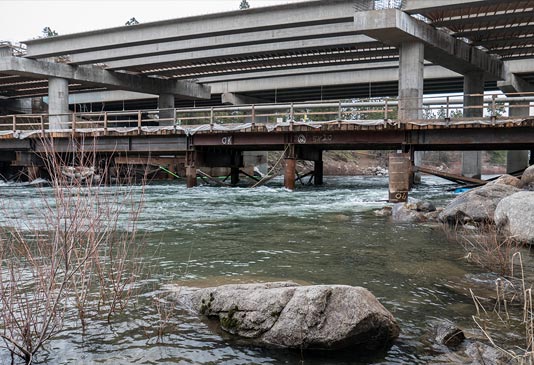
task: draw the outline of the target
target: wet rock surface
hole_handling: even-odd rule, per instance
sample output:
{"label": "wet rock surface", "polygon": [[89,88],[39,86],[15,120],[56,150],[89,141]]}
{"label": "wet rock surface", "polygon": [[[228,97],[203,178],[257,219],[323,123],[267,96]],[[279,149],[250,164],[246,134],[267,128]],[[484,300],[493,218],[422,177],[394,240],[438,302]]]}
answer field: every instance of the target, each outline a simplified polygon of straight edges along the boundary
{"label": "wet rock surface", "polygon": [[301,286],[292,282],[279,282],[275,283],[226,285],[210,288],[175,287],[177,300],[205,317],[218,322],[222,331],[253,345],[276,348],[287,348],[321,350],[352,349],[366,351],[384,349],[400,334],[399,326],[394,318],[367,289],[358,287],[335,285]]}
{"label": "wet rock surface", "polygon": [[496,208],[494,218],[497,227],[503,232],[514,239],[529,244],[534,244],[534,192],[526,191],[522,191],[509,196],[500,201]]}
{"label": "wet rock surface", "polygon": [[520,187],[523,189],[528,190],[534,190],[534,165],[532,165],[523,172],[521,179],[521,183]]}
{"label": "wet rock surface", "polygon": [[470,222],[481,223],[493,223],[495,210],[498,204],[502,199],[520,191],[519,189],[509,185],[499,184],[490,184],[474,189],[462,194],[451,201],[439,215],[439,220],[450,225],[463,224]]}
{"label": "wet rock surface", "polygon": [[410,200],[409,202],[403,203],[398,203],[394,205],[391,210],[391,215],[393,222],[398,223],[415,223],[431,221],[436,221],[439,213],[436,208],[432,203],[426,201],[416,200]]}
{"label": "wet rock surface", "polygon": [[448,320],[440,320],[436,319],[429,322],[430,328],[430,341],[436,344],[445,346],[449,348],[455,348],[461,344],[465,340],[465,336],[463,331],[459,328],[452,322]]}

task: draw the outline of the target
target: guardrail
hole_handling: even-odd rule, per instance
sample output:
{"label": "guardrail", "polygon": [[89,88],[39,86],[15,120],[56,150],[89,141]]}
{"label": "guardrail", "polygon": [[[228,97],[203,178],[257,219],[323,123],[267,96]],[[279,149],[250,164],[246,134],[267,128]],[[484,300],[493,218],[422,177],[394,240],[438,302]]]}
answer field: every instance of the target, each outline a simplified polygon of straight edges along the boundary
{"label": "guardrail", "polygon": [[[44,133],[51,130],[71,131],[71,132],[96,130],[106,132],[119,129],[142,132],[143,128],[167,126],[188,126],[238,124],[275,124],[291,122],[309,123],[314,122],[345,121],[394,121],[399,125],[407,121],[397,119],[399,109],[404,104],[395,99],[370,99],[349,102],[345,101],[333,101],[302,103],[288,103],[209,107],[108,112],[81,112],[62,114],[25,114],[0,116],[0,132],[18,132],[31,131]],[[462,116],[465,110],[481,110],[478,114],[483,115],[482,119],[492,120],[508,118],[515,108],[521,108],[524,115],[527,109],[530,116],[531,103],[534,99],[534,95],[506,96],[495,94],[473,94],[467,96],[480,99],[484,103],[474,106],[464,106],[464,95],[459,95],[424,98],[422,105],[417,111],[426,122],[474,119]]]}

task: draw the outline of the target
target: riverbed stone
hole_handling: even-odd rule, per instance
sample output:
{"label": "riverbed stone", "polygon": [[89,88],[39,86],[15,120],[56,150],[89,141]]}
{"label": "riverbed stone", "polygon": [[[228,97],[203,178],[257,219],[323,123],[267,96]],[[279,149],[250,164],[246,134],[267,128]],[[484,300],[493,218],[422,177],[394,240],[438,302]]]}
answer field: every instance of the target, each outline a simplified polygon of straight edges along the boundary
{"label": "riverbed stone", "polygon": [[399,327],[395,319],[367,289],[360,287],[333,285],[301,286],[292,282],[226,285],[209,288],[194,288],[176,287],[177,300],[207,318],[218,322],[221,330],[239,340],[255,345],[274,348],[315,349],[324,350],[349,349],[376,350],[385,347],[399,335]]}
{"label": "riverbed stone", "polygon": [[498,184],[512,186],[517,188],[521,188],[521,180],[518,178],[514,176],[506,174],[504,174],[497,179],[487,184],[489,185],[493,185]]}
{"label": "riverbed stone", "polygon": [[431,202],[419,200],[411,199],[407,202],[401,203],[397,203],[393,205],[391,215],[393,222],[398,223],[416,223],[430,221],[435,221],[437,217],[436,208]]}
{"label": "riverbed stone", "polygon": [[534,165],[533,165],[529,167],[523,172],[521,179],[521,188],[523,189],[530,190],[534,190]]}
{"label": "riverbed stone", "polygon": [[484,365],[488,364],[497,365],[515,363],[510,361],[511,359],[507,358],[503,353],[494,347],[485,344],[477,341],[473,341],[466,345],[465,353],[471,360],[470,364],[475,365]]}
{"label": "riverbed stone", "polygon": [[446,319],[438,320],[437,319],[430,321],[431,341],[437,344],[446,346],[450,348],[454,348],[460,345],[465,339],[465,335],[463,331],[459,328],[452,322]]}
{"label": "riverbed stone", "polygon": [[496,208],[494,218],[498,228],[509,236],[516,240],[530,244],[534,244],[534,191],[521,191],[505,198],[500,201]]}
{"label": "riverbed stone", "polygon": [[448,223],[452,225],[459,224],[463,224],[471,222],[480,223],[494,223],[494,214],[497,204],[504,198],[520,191],[519,189],[509,185],[499,184],[491,184],[473,189],[458,196],[449,203],[439,215],[440,222]]}

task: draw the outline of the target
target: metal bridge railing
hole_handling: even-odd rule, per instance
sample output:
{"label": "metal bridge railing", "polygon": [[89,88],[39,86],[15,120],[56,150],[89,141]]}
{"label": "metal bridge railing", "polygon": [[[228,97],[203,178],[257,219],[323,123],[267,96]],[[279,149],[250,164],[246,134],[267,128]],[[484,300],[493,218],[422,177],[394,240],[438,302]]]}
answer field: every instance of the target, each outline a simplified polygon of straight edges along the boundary
{"label": "metal bridge railing", "polygon": [[[175,130],[201,126],[211,129],[220,125],[244,125],[253,126],[257,124],[276,125],[287,123],[299,123],[318,124],[332,122],[357,122],[363,125],[391,124],[398,127],[408,123],[416,124],[420,122],[426,125],[434,124],[471,122],[475,119],[485,124],[513,119],[510,115],[522,115],[525,119],[532,115],[532,104],[534,96],[523,93],[509,96],[494,94],[474,94],[468,96],[477,100],[479,105],[464,106],[464,95],[426,97],[419,103],[415,103],[411,100],[385,99],[374,99],[346,101],[333,101],[302,103],[287,103],[176,109],[167,109],[109,112],[80,112],[54,115],[42,114],[35,115],[27,114],[0,116],[0,137],[12,134],[22,134],[26,136],[52,131],[73,132],[98,132],[105,133],[112,131],[135,133],[149,132],[162,129]],[[409,120],[398,120],[399,108],[404,112],[408,110],[410,115],[419,115]],[[464,113],[469,110],[471,115],[480,115],[475,118],[465,118]],[[405,105],[422,105],[416,109],[407,109]]]}

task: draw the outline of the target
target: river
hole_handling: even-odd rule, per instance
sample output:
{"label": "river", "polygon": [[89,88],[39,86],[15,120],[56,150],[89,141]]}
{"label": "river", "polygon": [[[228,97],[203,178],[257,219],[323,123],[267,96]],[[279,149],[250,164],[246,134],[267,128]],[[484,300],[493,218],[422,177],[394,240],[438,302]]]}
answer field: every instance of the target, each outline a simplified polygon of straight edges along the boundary
{"label": "river", "polygon": [[[128,311],[111,324],[91,322],[85,334],[81,336],[79,325],[74,322],[42,351],[36,363],[47,364],[294,364],[426,364],[435,357],[432,347],[423,340],[430,319],[449,318],[464,328],[474,328],[471,316],[476,312],[471,298],[451,290],[449,284],[469,273],[477,273],[482,271],[464,260],[464,248],[448,241],[441,228],[433,225],[392,224],[387,217],[377,217],[372,213],[386,204],[388,180],[382,177],[326,177],[324,187],[299,187],[294,193],[283,189],[281,181],[274,181],[269,186],[256,189],[203,187],[188,189],[181,183],[154,183],[146,187],[145,206],[139,220],[139,228],[145,243],[142,253],[149,276],[138,283],[140,290]],[[324,355],[237,347],[214,333],[198,317],[176,307],[171,314],[169,331],[159,340],[154,336],[154,327],[159,317],[152,300],[164,294],[168,283],[197,286],[264,281],[289,280],[311,284],[343,284],[367,287],[398,320],[401,328],[401,336],[387,352],[368,357],[354,354]],[[450,186],[441,179],[426,177],[410,196],[427,199],[441,206],[454,196],[445,190]],[[23,202],[26,207],[38,207],[40,198],[35,188],[5,184],[0,187],[2,201]],[[6,351],[0,349],[0,362],[9,360]]]}

